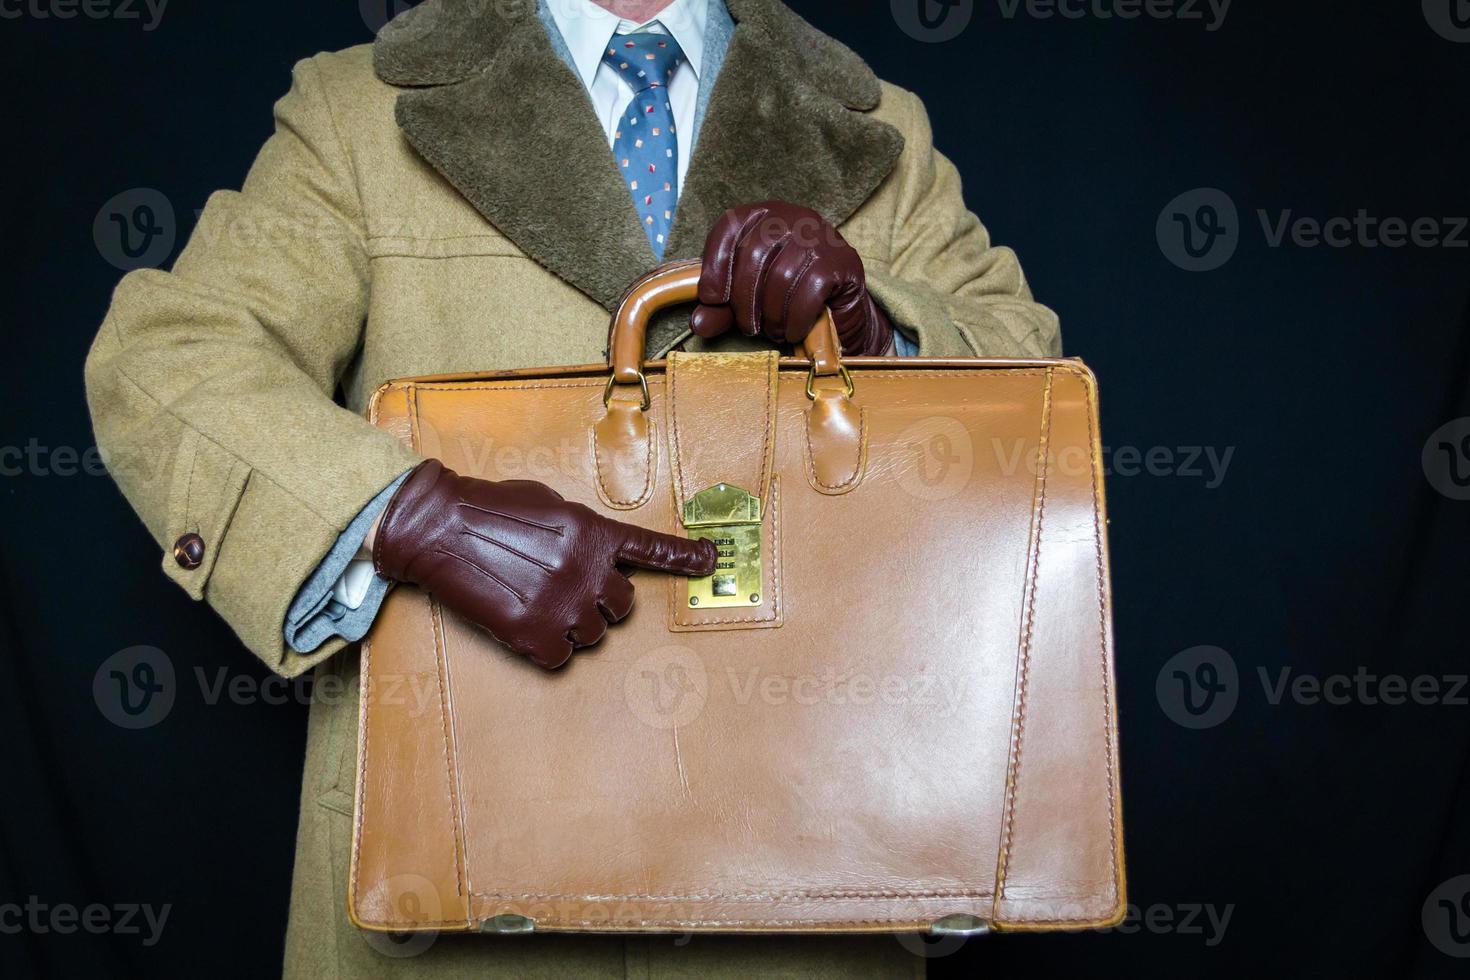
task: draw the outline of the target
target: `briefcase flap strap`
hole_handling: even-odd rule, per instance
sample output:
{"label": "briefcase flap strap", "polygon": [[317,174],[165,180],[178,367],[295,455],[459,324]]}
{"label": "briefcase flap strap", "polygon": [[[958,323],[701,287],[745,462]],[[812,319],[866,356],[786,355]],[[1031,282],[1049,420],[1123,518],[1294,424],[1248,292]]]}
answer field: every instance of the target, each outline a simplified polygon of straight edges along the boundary
{"label": "briefcase flap strap", "polygon": [[678,508],[682,508],[700,492],[722,484],[740,488],[763,502],[768,501],[775,449],[778,364],[777,352],[689,354],[675,351],[668,356],[666,375],[668,390],[668,444]]}

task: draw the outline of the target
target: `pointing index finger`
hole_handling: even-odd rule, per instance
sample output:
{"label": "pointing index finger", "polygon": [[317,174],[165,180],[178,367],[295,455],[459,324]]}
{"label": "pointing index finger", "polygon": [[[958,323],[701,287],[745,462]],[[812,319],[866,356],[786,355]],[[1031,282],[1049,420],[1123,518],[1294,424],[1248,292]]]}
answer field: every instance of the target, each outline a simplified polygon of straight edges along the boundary
{"label": "pointing index finger", "polygon": [[659,532],[620,522],[613,522],[623,537],[617,553],[618,561],[640,568],[694,577],[713,574],[717,559],[717,549],[713,542],[706,540],[693,540]]}

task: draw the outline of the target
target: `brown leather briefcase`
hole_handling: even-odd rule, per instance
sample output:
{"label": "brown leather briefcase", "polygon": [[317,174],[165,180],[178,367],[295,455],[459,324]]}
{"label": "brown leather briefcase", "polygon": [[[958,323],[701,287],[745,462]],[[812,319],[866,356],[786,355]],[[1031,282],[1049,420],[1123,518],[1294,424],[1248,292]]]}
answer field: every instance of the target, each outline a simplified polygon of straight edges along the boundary
{"label": "brown leather briefcase", "polygon": [[610,369],[602,365],[392,381],[373,396],[371,420],[465,475],[539,480],[605,514],[656,529],[716,539],[722,559],[715,575],[700,581],[638,573],[635,613],[557,673],[541,671],[412,587],[394,590],[363,649],[359,757],[348,903],[352,919],[364,929],[512,932],[961,932],[1102,927],[1122,918],[1125,896],[1108,568],[1095,379],[1076,359],[838,358],[830,318],[811,335],[809,355],[672,353],[666,361],[642,363],[644,329],[656,308],[694,299],[700,267],[691,262],[659,269],[632,288],[612,323]]}

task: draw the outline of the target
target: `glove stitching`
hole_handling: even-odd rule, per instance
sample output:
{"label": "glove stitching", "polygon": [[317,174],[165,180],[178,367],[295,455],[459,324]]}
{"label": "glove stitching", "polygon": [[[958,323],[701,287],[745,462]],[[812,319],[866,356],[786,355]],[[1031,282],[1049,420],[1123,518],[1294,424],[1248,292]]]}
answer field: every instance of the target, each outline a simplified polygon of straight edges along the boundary
{"label": "glove stitching", "polygon": [[478,571],[485,576],[489,578],[517,597],[523,605],[527,605],[528,601],[526,597],[491,572],[471,560],[443,549],[437,549],[437,553],[454,559]]}
{"label": "glove stitching", "polygon": [[460,501],[457,505],[485,514],[499,517],[552,532],[562,536],[565,532],[565,525],[559,526],[546,524],[522,517],[479,506],[465,501]]}
{"label": "glove stitching", "polygon": [[794,278],[783,303],[782,321],[786,328],[789,335],[790,313],[790,308],[800,285],[817,259],[815,251],[809,251],[807,257],[798,273]]}
{"label": "glove stitching", "polygon": [[[794,239],[789,232],[776,241],[756,270],[754,287],[751,296],[750,319],[753,337],[765,332],[765,325],[761,299],[765,293],[771,269],[784,251]],[[784,321],[778,326],[785,327]]]}
{"label": "glove stitching", "polygon": [[526,561],[539,567],[548,572],[556,570],[552,566],[505,543],[478,532],[471,528],[464,528],[459,532],[464,535],[468,535],[500,548]]}

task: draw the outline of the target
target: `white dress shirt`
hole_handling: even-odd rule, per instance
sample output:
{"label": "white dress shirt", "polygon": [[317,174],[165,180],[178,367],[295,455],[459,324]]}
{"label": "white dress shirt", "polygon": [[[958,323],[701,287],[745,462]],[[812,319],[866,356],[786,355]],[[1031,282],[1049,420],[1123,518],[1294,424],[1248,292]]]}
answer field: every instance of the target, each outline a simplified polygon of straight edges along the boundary
{"label": "white dress shirt", "polygon": [[658,33],[672,35],[687,57],[670,81],[668,92],[677,128],[678,150],[678,189],[682,192],[692,153],[686,137],[693,133],[703,64],[709,0],[674,0],[649,23],[639,24],[623,19],[589,0],[546,0],[547,7],[571,54],[579,77],[587,90],[611,150],[623,111],[635,94],[614,69],[602,62],[612,36],[633,33]]}

